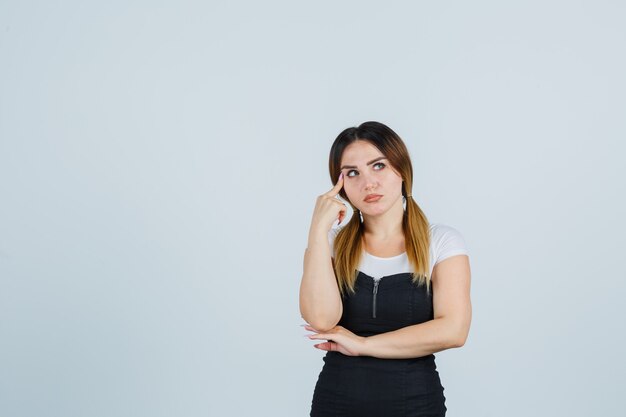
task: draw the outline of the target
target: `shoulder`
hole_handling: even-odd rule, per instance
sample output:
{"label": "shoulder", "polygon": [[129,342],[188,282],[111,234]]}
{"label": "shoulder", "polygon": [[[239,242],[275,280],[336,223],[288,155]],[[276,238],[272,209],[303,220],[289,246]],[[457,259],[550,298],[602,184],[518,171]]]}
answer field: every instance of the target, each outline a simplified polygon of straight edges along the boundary
{"label": "shoulder", "polygon": [[429,228],[431,232],[431,236],[434,238],[439,239],[446,237],[454,236],[463,238],[459,230],[449,225],[441,223],[430,223]]}
{"label": "shoulder", "polygon": [[429,226],[431,234],[431,245],[432,257],[435,264],[449,257],[460,254],[469,255],[469,251],[463,235],[459,230],[449,225],[440,223],[434,223]]}

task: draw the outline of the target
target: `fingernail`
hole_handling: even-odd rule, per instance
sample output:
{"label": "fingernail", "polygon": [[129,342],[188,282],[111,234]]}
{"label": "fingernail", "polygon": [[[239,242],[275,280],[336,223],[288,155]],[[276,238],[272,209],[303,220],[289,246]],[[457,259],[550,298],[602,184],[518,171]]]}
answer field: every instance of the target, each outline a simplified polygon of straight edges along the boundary
{"label": "fingernail", "polygon": [[338,180],[341,180],[343,176],[343,172],[341,172],[339,176]]}

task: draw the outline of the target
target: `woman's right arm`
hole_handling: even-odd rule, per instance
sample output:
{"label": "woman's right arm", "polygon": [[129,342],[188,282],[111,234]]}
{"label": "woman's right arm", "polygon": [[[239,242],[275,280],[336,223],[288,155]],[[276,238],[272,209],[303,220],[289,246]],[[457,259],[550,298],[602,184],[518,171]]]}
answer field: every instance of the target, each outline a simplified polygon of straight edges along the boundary
{"label": "woman's right arm", "polygon": [[345,205],[335,198],[344,183],[341,175],[336,185],[328,192],[318,197],[309,232],[308,245],[304,254],[303,272],[300,290],[300,310],[302,318],[310,325],[318,331],[325,331],[335,327],[341,318],[343,311],[342,303],[332,263],[332,256],[328,239],[328,233],[335,220],[341,221],[345,215],[346,209]]}

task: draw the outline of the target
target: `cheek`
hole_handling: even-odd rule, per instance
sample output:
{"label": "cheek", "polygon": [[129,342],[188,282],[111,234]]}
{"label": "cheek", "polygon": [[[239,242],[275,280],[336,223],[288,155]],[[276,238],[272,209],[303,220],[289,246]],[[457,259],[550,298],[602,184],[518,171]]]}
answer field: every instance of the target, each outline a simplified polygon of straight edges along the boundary
{"label": "cheek", "polygon": [[348,179],[350,180],[345,180],[344,183],[343,188],[346,190],[353,190],[354,188],[354,180],[352,179]]}
{"label": "cheek", "polygon": [[393,185],[395,187],[401,187],[403,182],[401,177],[398,175],[392,172],[390,172],[387,179],[388,179],[389,183]]}
{"label": "cheek", "polygon": [[358,188],[356,185],[356,181],[354,180],[344,182],[343,188],[348,197],[351,199],[354,194],[356,194],[356,189]]}

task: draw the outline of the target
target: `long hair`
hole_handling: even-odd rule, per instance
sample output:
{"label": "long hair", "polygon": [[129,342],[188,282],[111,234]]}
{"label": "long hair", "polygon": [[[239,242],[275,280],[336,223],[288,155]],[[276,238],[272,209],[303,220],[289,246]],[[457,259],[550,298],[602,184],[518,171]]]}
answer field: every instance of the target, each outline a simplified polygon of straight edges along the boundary
{"label": "long hair", "polygon": [[[403,230],[407,255],[409,262],[412,267],[412,282],[421,285],[425,285],[430,294],[430,261],[429,254],[430,242],[429,223],[425,215],[413,198],[406,195],[412,195],[413,170],[408,151],[402,139],[389,127],[381,123],[373,121],[367,121],[356,127],[350,127],[341,132],[335,140],[331,148],[329,158],[329,171],[332,183],[336,184],[340,171],[341,158],[346,147],[357,140],[364,140],[375,146],[388,160],[393,169],[401,175],[403,181],[402,194],[406,200],[406,207],[403,217]],[[338,194],[352,206],[353,214],[347,224],[341,227],[334,241],[334,261],[333,266],[340,292],[343,296],[348,290],[354,294],[359,264],[362,256],[364,227],[357,209],[350,202],[343,187]]]}

